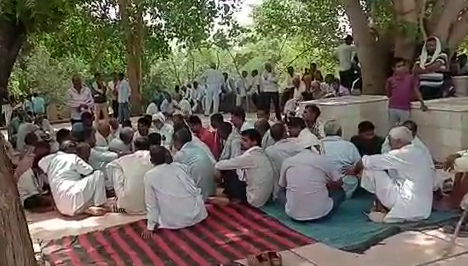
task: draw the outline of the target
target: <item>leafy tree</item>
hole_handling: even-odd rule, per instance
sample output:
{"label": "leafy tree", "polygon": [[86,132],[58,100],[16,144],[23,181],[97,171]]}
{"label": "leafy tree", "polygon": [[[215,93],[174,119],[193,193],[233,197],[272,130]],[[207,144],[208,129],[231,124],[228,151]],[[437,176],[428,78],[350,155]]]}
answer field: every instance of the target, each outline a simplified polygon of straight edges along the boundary
{"label": "leafy tree", "polygon": [[382,92],[388,71],[390,58],[396,56],[412,60],[419,51],[418,49],[426,36],[432,35],[439,37],[446,49],[453,52],[463,41],[468,34],[468,1],[462,0],[396,0],[392,1],[376,0],[321,0],[311,1],[289,0],[266,0],[256,12],[256,21],[261,32],[267,34],[269,29],[282,33],[292,32],[309,40],[314,47],[323,47],[328,50],[342,38],[344,32],[340,24],[346,25],[346,16],[349,21],[357,45],[359,57],[362,69],[364,92],[369,93],[378,93]]}

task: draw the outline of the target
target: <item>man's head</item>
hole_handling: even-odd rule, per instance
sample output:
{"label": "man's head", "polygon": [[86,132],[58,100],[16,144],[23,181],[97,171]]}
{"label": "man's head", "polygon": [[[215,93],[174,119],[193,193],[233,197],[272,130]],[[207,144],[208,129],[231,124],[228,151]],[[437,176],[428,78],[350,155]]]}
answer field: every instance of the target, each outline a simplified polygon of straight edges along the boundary
{"label": "man's head", "polygon": [[127,119],[122,122],[122,127],[128,127],[132,128],[132,123],[130,119]]}
{"label": "man's head", "polygon": [[251,75],[252,77],[256,77],[258,75],[258,71],[259,70],[256,69],[252,70]]}
{"label": "man's head", "polygon": [[118,76],[118,80],[122,81],[125,77],[125,74],[123,73],[119,73]]}
{"label": "man's head", "polygon": [[289,136],[292,137],[298,137],[300,133],[304,128],[305,130],[306,125],[304,120],[298,117],[292,117],[288,122],[288,126]]}
{"label": "man's head", "polygon": [[60,151],[61,151],[65,153],[74,154],[76,153],[77,143],[77,142],[69,140],[65,140],[60,146]]}
{"label": "man's head", "polygon": [[32,132],[30,132],[25,136],[24,143],[29,146],[34,146],[39,142],[39,138],[36,133]]}
{"label": "man's head", "polygon": [[269,63],[265,63],[265,66],[264,67],[267,72],[272,72],[272,65]]}
{"label": "man's head", "polygon": [[80,142],[82,143],[78,143],[76,147],[76,154],[82,159],[87,162],[89,161],[91,151],[91,147],[88,143],[84,142]]}
{"label": "man's head", "polygon": [[147,138],[148,138],[149,144],[151,146],[155,146],[153,145],[159,146],[161,145],[162,139],[161,135],[158,133],[150,133]]}
{"label": "man's head", "polygon": [[174,125],[181,124],[185,124],[185,122],[184,118],[182,114],[175,114],[172,116],[172,120]]}
{"label": "man's head", "polygon": [[194,134],[198,134],[202,131],[203,127],[201,119],[197,116],[195,115],[193,115],[189,117],[187,121],[188,121],[188,124],[192,132],[196,133]]}
{"label": "man's head", "polygon": [[39,96],[38,93],[33,93],[33,97],[36,98]]}
{"label": "man's head", "polygon": [[287,71],[291,76],[294,75],[294,67],[293,66],[289,66],[287,69]]}
{"label": "man's head", "polygon": [[160,129],[164,126],[165,118],[164,114],[160,113],[159,113],[152,115],[152,120],[153,124],[156,128]]}
{"label": "man's head", "polygon": [[324,131],[326,136],[342,136],[342,128],[340,124],[339,124],[337,120],[328,120],[324,125]]}
{"label": "man's head", "polygon": [[269,111],[265,110],[266,109],[259,108],[257,111],[257,119],[261,119],[265,118],[268,119],[270,118],[270,114]]}
{"label": "man's head", "polygon": [[217,68],[215,63],[210,63],[210,68],[212,69],[216,69]]}
{"label": "man's head", "polygon": [[242,139],[241,145],[243,150],[247,150],[255,146],[261,146],[262,138],[262,137],[258,131],[254,129],[248,129],[246,130],[245,130],[241,133]]}
{"label": "man's head", "polygon": [[307,124],[314,124],[321,113],[320,109],[314,104],[310,104],[305,107],[303,117]]}
{"label": "man's head", "polygon": [[134,141],[134,146],[137,151],[142,150],[148,150],[150,149],[150,145],[148,137],[137,137]]}
{"label": "man's head", "polygon": [[170,157],[170,155],[169,151],[165,148],[162,146],[154,146],[150,148],[150,153],[151,163],[155,166],[166,164],[168,160],[168,153]]}
{"label": "man's head", "polygon": [[370,140],[374,138],[376,134],[375,133],[375,127],[373,123],[369,121],[364,121],[358,124],[358,134],[361,138],[366,140]]}
{"label": "man's head", "polygon": [[70,140],[71,135],[71,131],[65,128],[61,128],[56,134],[56,140],[59,144],[60,146],[64,141],[69,140]]}
{"label": "man's head", "polygon": [[246,115],[244,109],[241,107],[236,107],[231,113],[231,122],[236,128],[240,130],[245,121],[246,117]]}
{"label": "man's head", "polygon": [[270,125],[268,119],[263,118],[256,121],[254,126],[255,128],[260,134],[263,137],[268,130],[270,129]]}
{"label": "man's head", "polygon": [[191,141],[192,141],[192,133],[185,129],[181,129],[176,132],[173,137],[174,147],[176,150],[180,150],[185,144]]}
{"label": "man's head", "polygon": [[138,119],[137,125],[137,129],[141,137],[142,136],[147,136],[149,133],[149,129],[151,126],[151,120],[150,120],[146,117],[142,117]]}
{"label": "man's head", "polygon": [[415,122],[411,120],[408,120],[404,122],[403,121],[402,126],[403,126],[409,129],[412,133],[413,137],[415,137],[416,136],[418,131],[418,127],[416,123]]}
{"label": "man's head", "polygon": [[352,44],[354,40],[352,36],[351,35],[347,35],[344,40],[344,41],[347,45],[351,45]]}
{"label": "man's head", "polygon": [[243,72],[242,70],[242,76],[244,79],[248,77],[248,72],[244,70]]}
{"label": "man's head", "polygon": [[294,78],[292,82],[295,88],[299,88],[301,84],[301,82],[300,78],[296,77],[297,78]]}
{"label": "man's head", "polygon": [[287,138],[287,132],[285,127],[284,124],[280,123],[275,123],[270,129],[270,134],[274,141],[277,142],[283,139]]}
{"label": "man's head", "polygon": [[429,37],[426,41],[426,50],[429,55],[433,55],[435,52],[437,48],[438,44],[438,39],[435,37]]}
{"label": "man's head", "polygon": [[43,141],[39,141],[41,142],[36,143],[34,150],[35,157],[35,161],[37,162],[44,157],[49,154],[50,154],[51,149],[49,143]]}
{"label": "man's head", "polygon": [[401,58],[395,58],[393,64],[393,69],[394,73],[398,75],[402,74],[406,74],[410,73],[410,68],[409,64],[405,59]]}
{"label": "man's head", "polygon": [[227,80],[229,76],[227,72],[223,72],[222,74],[225,80]]}
{"label": "man's head", "polygon": [[80,75],[74,75],[72,78],[72,83],[74,88],[78,90],[81,90],[82,86],[82,79]]}
{"label": "man's head", "polygon": [[325,77],[325,83],[329,84],[330,85],[334,83],[336,79],[334,75],[332,74],[327,74]]}
{"label": "man's head", "polygon": [[115,118],[110,118],[109,123],[110,126],[113,131],[114,129],[114,131],[118,129],[119,127],[119,123],[117,119]]}
{"label": "man's head", "polygon": [[232,124],[228,122],[222,122],[217,129],[219,133],[221,139],[226,140],[228,138],[232,131]]}
{"label": "man's head", "polygon": [[198,85],[199,85],[197,81],[194,81],[193,83],[193,87],[194,89],[198,89]]}
{"label": "man's head", "polygon": [[224,119],[223,115],[219,113],[214,113],[216,114],[211,115],[210,120],[211,127],[215,128],[213,129],[218,129],[219,126],[223,123],[224,123]]}
{"label": "man's head", "polygon": [[389,143],[392,150],[397,149],[399,149],[407,145],[411,144],[413,137],[412,132],[407,128],[403,126],[399,126],[391,129],[388,135],[389,137]]}
{"label": "man's head", "polygon": [[108,123],[104,121],[100,121],[97,126],[97,131],[105,138],[106,138],[110,135],[111,131],[111,127],[110,127],[109,123]]}
{"label": "man's head", "polygon": [[317,64],[316,63],[312,63],[311,62],[310,67],[311,72],[315,72],[317,69]]}
{"label": "man's head", "polygon": [[81,121],[86,128],[89,128],[93,126],[93,121],[94,117],[92,113],[86,111],[81,114]]}
{"label": "man's head", "polygon": [[85,137],[84,136],[85,126],[80,122],[73,124],[71,131],[71,139],[73,139],[75,141],[80,142],[84,141]]}
{"label": "man's head", "polygon": [[128,127],[123,127],[120,132],[119,137],[122,141],[123,143],[127,145],[131,144],[132,140],[133,140],[134,130],[132,128]]}

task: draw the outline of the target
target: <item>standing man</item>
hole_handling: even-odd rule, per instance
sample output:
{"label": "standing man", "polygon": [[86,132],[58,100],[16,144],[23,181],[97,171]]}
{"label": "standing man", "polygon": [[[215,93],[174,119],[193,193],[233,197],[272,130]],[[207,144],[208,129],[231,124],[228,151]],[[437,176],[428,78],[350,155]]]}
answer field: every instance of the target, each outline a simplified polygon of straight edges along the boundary
{"label": "standing man", "polygon": [[244,70],[243,72],[242,70],[241,78],[238,80],[237,84],[237,88],[236,105],[238,108],[239,106],[242,107],[245,111],[247,107],[247,99],[248,81],[247,83],[248,72]]}
{"label": "standing man", "polygon": [[130,119],[130,114],[129,105],[131,93],[131,89],[129,83],[125,78],[125,76],[123,73],[119,73],[118,77],[119,81],[117,88],[118,88],[117,93],[118,93],[117,97],[119,106],[119,113],[118,117],[121,124],[126,120]]}
{"label": "standing man", "polygon": [[1,105],[0,105],[2,109],[1,108],[1,113],[4,117],[5,126],[8,126],[10,122],[13,109],[9,100],[7,88],[0,88],[0,101]]}
{"label": "standing man", "polygon": [[281,111],[279,103],[278,79],[273,69],[273,66],[269,63],[265,63],[265,69],[261,76],[261,100],[262,104],[261,105],[263,109],[269,113],[270,107],[270,103],[273,102],[275,110],[276,117],[278,121],[281,121]]}
{"label": "standing man", "polygon": [[251,100],[256,109],[259,109],[258,101],[258,97],[260,90],[260,82],[258,70],[254,69],[251,73],[251,76],[249,84],[249,97]]}
{"label": "standing man", "polygon": [[224,82],[224,78],[221,72],[216,69],[216,64],[212,63],[210,65],[210,69],[206,70],[202,77],[206,86],[206,92],[205,115],[208,116],[213,104],[213,108],[211,114],[218,113],[219,107],[221,88]]}
{"label": "standing man", "polygon": [[349,89],[352,87],[354,76],[354,71],[352,66],[353,62],[353,58],[355,53],[355,46],[353,46],[353,41],[354,41],[352,36],[348,35],[344,40],[344,42],[337,48],[336,52],[336,56],[339,61],[339,73],[340,77],[341,85]]}
{"label": "standing man", "polygon": [[33,113],[37,116],[45,115],[46,113],[45,103],[45,99],[41,96],[36,93],[34,93],[32,99]]}
{"label": "standing man", "polygon": [[95,111],[96,121],[100,121],[101,113],[103,118],[107,123],[109,118],[108,114],[107,99],[107,91],[108,89],[100,73],[96,73],[95,76],[95,81],[93,84],[92,89],[93,97],[95,105]]}
{"label": "standing man", "polygon": [[113,117],[116,118],[118,118],[118,106],[119,108],[118,101],[118,89],[119,81],[117,73],[113,72],[112,75],[112,82],[111,80],[108,84],[109,91],[111,96],[112,102]]}
{"label": "standing man", "polygon": [[70,110],[71,121],[72,125],[78,122],[81,122],[81,114],[86,111],[90,111],[93,106],[93,98],[90,89],[83,85],[82,78],[78,75],[74,75],[72,79],[72,87],[69,89],[67,94],[68,98],[67,102]]}

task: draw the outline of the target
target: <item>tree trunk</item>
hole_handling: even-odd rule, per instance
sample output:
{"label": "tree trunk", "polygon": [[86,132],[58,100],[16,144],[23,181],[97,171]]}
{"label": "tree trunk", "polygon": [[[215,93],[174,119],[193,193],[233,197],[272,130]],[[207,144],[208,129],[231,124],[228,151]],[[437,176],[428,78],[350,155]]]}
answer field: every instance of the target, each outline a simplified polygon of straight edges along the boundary
{"label": "tree trunk", "polygon": [[3,17],[0,20],[0,88],[8,88],[8,82],[15,62],[19,52],[26,39],[26,30],[20,23],[19,25],[14,21],[9,20]]}
{"label": "tree trunk", "polygon": [[4,147],[4,137],[0,141],[0,216],[0,265],[17,266],[37,266],[25,216],[21,205],[16,183],[13,177],[12,164]]}

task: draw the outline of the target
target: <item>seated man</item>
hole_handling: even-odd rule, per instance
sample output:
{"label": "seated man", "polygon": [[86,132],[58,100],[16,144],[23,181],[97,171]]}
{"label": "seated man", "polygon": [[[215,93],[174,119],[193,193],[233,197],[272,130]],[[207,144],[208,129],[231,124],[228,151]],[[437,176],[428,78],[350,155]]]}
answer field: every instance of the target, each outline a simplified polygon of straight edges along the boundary
{"label": "seated man", "polygon": [[160,134],[158,133],[150,133],[147,138],[148,138],[148,140],[150,147],[153,146],[161,146],[162,140],[162,138]]}
{"label": "seated man", "polygon": [[184,164],[188,167],[189,175],[194,181],[198,188],[200,188],[204,200],[215,194],[216,190],[214,179],[215,172],[214,169],[214,161],[211,160],[209,155],[194,142],[192,140],[192,134],[186,129],[180,129],[174,135],[174,148],[178,151],[174,156],[174,162]]}
{"label": "seated man", "polygon": [[158,113],[159,111],[157,104],[153,101],[152,102],[151,101],[147,107],[146,111],[146,115],[147,114],[152,116],[153,115]]}
{"label": "seated man", "polygon": [[[416,123],[415,122],[411,120],[407,120],[401,125],[409,129],[412,133],[413,137],[413,141],[412,143],[416,146],[423,149],[428,153],[430,154],[429,150],[417,135],[418,131],[418,127]],[[383,144],[382,145],[382,154],[390,151],[391,149],[390,143],[389,141],[389,137],[387,136]]]}
{"label": "seated man", "polygon": [[221,139],[224,143],[221,154],[219,160],[226,160],[234,158],[242,154],[241,145],[242,139],[238,131],[234,129],[231,123],[227,122],[223,122],[222,124],[218,126],[218,131]]}
{"label": "seated man", "polygon": [[188,118],[188,126],[189,124],[191,130],[194,134],[197,137],[208,146],[212,153],[215,158],[219,158],[221,150],[221,145],[218,139],[216,138],[215,133],[206,128],[203,127],[201,119],[197,116],[193,115]]}
{"label": "seated man", "polygon": [[172,145],[172,139],[174,131],[173,127],[170,125],[165,123],[165,116],[161,113],[159,113],[152,116],[153,123],[154,127],[154,132],[160,134],[162,138],[162,145],[167,148],[170,149]]}
{"label": "seated man", "polygon": [[107,177],[105,170],[107,164],[113,161],[119,157],[118,153],[113,152],[109,151],[108,147],[96,147],[96,141],[94,131],[93,129],[88,129],[85,133],[85,141],[91,148],[89,159],[88,163],[96,170],[102,171],[106,179],[106,188],[112,189],[113,187],[112,180]]}
{"label": "seated man", "polygon": [[[361,157],[358,150],[351,142],[347,141],[342,138],[342,129],[340,124],[335,120],[329,120],[324,125],[324,132],[326,137],[322,139],[325,155],[328,157],[332,164],[340,173],[351,167],[353,167],[360,161]],[[342,176],[343,188],[347,198],[351,198],[354,192],[357,188],[359,184],[357,176],[348,175]]]}
{"label": "seated man", "polygon": [[307,148],[296,155],[285,160],[281,169],[279,185],[286,189],[286,198],[285,213],[294,220],[299,221],[314,221],[319,219],[323,219],[332,213],[345,199],[345,195],[339,183],[342,175],[331,163],[326,156],[317,154],[312,148]]}
{"label": "seated man", "polygon": [[392,151],[381,155],[364,156],[352,171],[346,171],[356,175],[362,171],[361,184],[363,188],[376,195],[376,206],[373,213],[369,216],[373,221],[389,223],[421,220],[429,217],[431,213],[433,196],[433,183],[428,181],[428,176],[433,175],[432,162],[424,149],[418,148],[413,142],[413,136],[411,131],[405,127],[395,127],[389,133],[389,141]]}
{"label": "seated man", "polygon": [[120,131],[122,127],[119,123],[117,119],[118,118],[110,118],[109,123],[111,129],[111,133],[109,134],[108,141],[110,142],[112,139],[117,138],[119,137]]}
{"label": "seated man", "polygon": [[268,119],[264,118],[257,120],[254,126],[257,131],[261,134],[262,138],[262,140],[261,147],[265,149],[270,146],[274,144],[275,142],[272,138],[270,132],[270,125]]}
{"label": "seated man", "polygon": [[146,117],[142,117],[138,119],[137,126],[137,130],[134,135],[134,139],[138,138],[139,137],[147,137],[151,132],[150,127],[151,129],[151,123],[152,123],[151,119],[150,119]]}
{"label": "seated man", "polygon": [[150,160],[149,149],[149,143],[147,137],[139,137],[133,142],[136,150],[135,153],[126,155],[113,161],[106,166],[107,175],[113,182],[114,192],[115,190],[117,204],[116,209],[131,214],[141,214],[145,213],[144,175],[153,168]]}
{"label": "seated man", "polygon": [[188,174],[188,170],[186,166],[182,164],[173,162],[168,150],[161,146],[153,146],[150,151],[151,161],[154,167],[144,175],[145,193],[145,199],[147,214],[147,231],[143,233],[143,237],[147,238],[151,237],[153,231],[157,229],[179,229],[196,225],[205,219],[208,215],[205,205],[199,190]]}
{"label": "seated man", "polygon": [[112,140],[109,144],[109,151],[114,152],[119,154],[126,153],[130,153],[132,150],[132,143],[134,134],[134,130],[132,128],[128,127],[124,127],[120,132],[119,137],[112,139]]}
{"label": "seated man", "polygon": [[18,130],[16,137],[17,137],[16,142],[16,150],[20,151],[24,149],[25,147],[25,137],[30,133],[36,133],[38,134],[39,127],[38,127],[32,123],[30,118],[28,117],[26,118],[25,118],[24,122],[19,125]]}
{"label": "seated man", "polygon": [[240,133],[248,129],[253,129],[254,125],[253,124],[246,121],[246,114],[243,108],[241,107],[235,107],[233,111],[231,113],[231,122],[235,129]]}
{"label": "seated man", "polygon": [[96,142],[96,146],[101,147],[108,147],[109,143],[109,137],[111,133],[111,128],[109,124],[107,122],[103,121],[99,121],[98,123],[97,121],[97,127],[95,133]]}
{"label": "seated man", "polygon": [[55,154],[48,155],[39,161],[39,166],[43,172],[47,175],[55,205],[60,213],[67,216],[75,216],[82,213],[86,213],[92,215],[105,215],[106,209],[102,207],[106,203],[105,182],[104,177],[100,171],[96,171],[88,164],[72,152],[76,152],[76,143],[66,141],[61,145],[61,150]]}
{"label": "seated man", "polygon": [[323,149],[322,144],[318,138],[307,128],[304,120],[298,117],[294,117],[289,120],[288,125],[289,136],[292,138],[296,138],[303,147],[313,147],[318,153],[323,153]]}
{"label": "seated man", "polygon": [[455,173],[455,177],[452,190],[448,199],[449,208],[454,209],[459,209],[460,203],[463,198],[468,192],[468,178],[466,177],[468,170],[468,150],[464,150],[448,156],[444,164],[444,170],[449,171]]}
{"label": "seated man", "polygon": [[279,122],[271,127],[270,131],[272,137],[275,142],[273,145],[265,149],[265,151],[270,160],[271,160],[274,172],[274,188],[273,199],[277,198],[279,190],[279,180],[281,168],[283,163],[286,159],[295,155],[299,153],[302,149],[297,139],[293,138],[288,138],[286,129],[284,125]]}
{"label": "seated man", "polygon": [[385,140],[381,137],[376,135],[375,131],[375,127],[372,122],[368,121],[364,121],[358,124],[358,135],[356,135],[351,138],[351,142],[355,145],[359,152],[361,156],[367,155],[371,155],[380,154],[382,149],[382,145]]}
{"label": "seated man", "polygon": [[223,171],[221,174],[225,184],[225,192],[230,200],[238,200],[244,203],[248,203],[255,207],[261,207],[269,200],[272,194],[274,185],[274,173],[271,163],[264,150],[260,147],[261,141],[261,135],[254,129],[249,129],[242,132],[242,148],[246,151],[241,155],[231,159],[219,161],[214,167],[219,171]]}

